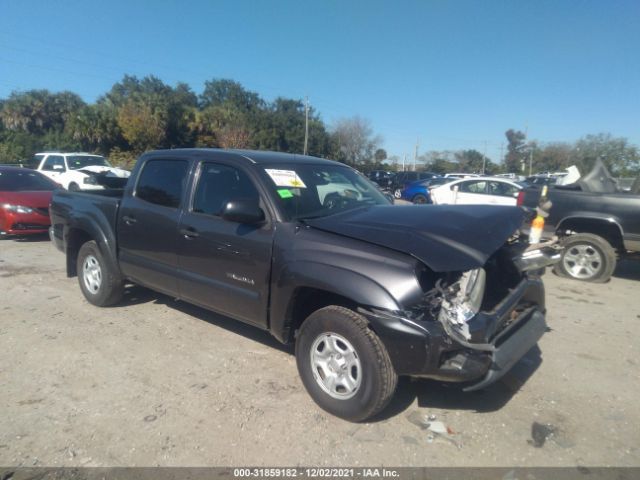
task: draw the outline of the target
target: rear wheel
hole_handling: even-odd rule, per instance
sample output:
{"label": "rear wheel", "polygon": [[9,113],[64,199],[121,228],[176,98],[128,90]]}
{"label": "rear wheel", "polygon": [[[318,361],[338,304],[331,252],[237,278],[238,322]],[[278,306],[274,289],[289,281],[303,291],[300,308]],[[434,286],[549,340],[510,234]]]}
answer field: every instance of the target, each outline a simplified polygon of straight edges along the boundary
{"label": "rear wheel", "polygon": [[79,191],[80,189],[77,183],[73,182],[71,182],[68,187],[68,190],[73,191]]}
{"label": "rear wheel", "polygon": [[316,311],[305,320],[296,339],[296,357],[299,373],[307,391],[319,406],[333,415],[352,421],[362,421],[373,416],[384,408],[392,397],[397,384],[397,376],[384,345],[374,332],[369,329],[365,318],[353,311],[340,306],[329,306]]}
{"label": "rear wheel", "polygon": [[564,250],[560,261],[554,266],[554,272],[561,276],[589,282],[602,283],[609,280],[616,266],[616,252],[606,239],[596,235],[585,233],[578,233],[565,238],[562,243]]}
{"label": "rear wheel", "polygon": [[414,196],[413,201],[414,204],[425,204],[427,203],[427,199],[424,195],[420,194],[418,194]]}
{"label": "rear wheel", "polygon": [[98,246],[95,241],[89,241],[82,245],[79,251],[77,262],[77,270],[79,285],[86,299],[92,304],[98,306],[109,306],[118,302],[122,297],[124,290],[123,282],[118,273],[114,271],[105,261],[103,256]]}
{"label": "rear wheel", "polygon": [[401,197],[402,190],[398,188],[394,190],[394,196],[396,199],[400,199]]}

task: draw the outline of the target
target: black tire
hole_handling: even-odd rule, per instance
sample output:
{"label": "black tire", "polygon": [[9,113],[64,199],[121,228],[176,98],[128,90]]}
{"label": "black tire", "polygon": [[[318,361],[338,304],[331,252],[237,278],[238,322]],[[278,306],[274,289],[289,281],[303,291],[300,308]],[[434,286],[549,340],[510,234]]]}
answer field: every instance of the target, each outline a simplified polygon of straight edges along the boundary
{"label": "black tire", "polygon": [[423,195],[422,194],[418,194],[414,196],[412,201],[413,201],[414,204],[427,204],[428,202],[427,198]]}
{"label": "black tire", "polygon": [[400,188],[396,188],[393,193],[394,197],[394,198],[398,199],[402,198],[401,197],[402,190]]}
{"label": "black tire", "polygon": [[560,261],[554,267],[554,273],[563,277],[595,283],[603,283],[609,280],[615,269],[617,261],[616,252],[609,242],[598,235],[586,233],[578,233],[566,237],[561,241],[564,248]]}
{"label": "black tire", "polygon": [[68,190],[71,191],[79,191],[80,189],[80,188],[77,183],[73,182],[71,182],[68,187]]}
{"label": "black tire", "polygon": [[[298,370],[306,390],[318,405],[327,412],[344,419],[356,422],[365,420],[380,412],[388,404],[394,393],[398,378],[385,347],[377,335],[368,327],[366,319],[352,310],[338,306],[328,306],[313,313],[304,321],[296,339],[295,350]],[[312,363],[312,350],[321,352],[315,344],[327,335],[339,337],[345,340],[348,346],[352,346],[360,368],[357,370],[360,385],[351,393],[350,398],[336,398],[323,389],[321,371]],[[338,368],[339,375],[344,375],[343,371]]]}
{"label": "black tire", "polygon": [[82,245],[79,251],[77,262],[77,274],[80,287],[84,296],[91,304],[102,307],[112,305],[117,303],[121,300],[124,290],[124,283],[119,274],[113,270],[105,260],[98,246],[95,241],[89,241]]}

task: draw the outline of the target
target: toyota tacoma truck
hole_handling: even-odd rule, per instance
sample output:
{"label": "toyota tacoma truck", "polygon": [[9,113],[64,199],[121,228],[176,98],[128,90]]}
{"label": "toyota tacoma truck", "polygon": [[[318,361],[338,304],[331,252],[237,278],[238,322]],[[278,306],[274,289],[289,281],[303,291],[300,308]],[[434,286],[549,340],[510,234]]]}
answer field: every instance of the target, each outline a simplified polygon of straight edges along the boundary
{"label": "toyota tacoma truck", "polygon": [[522,244],[517,233],[524,219],[520,208],[504,206],[395,206],[365,177],[344,164],[317,158],[280,153],[205,149],[178,149],[145,153],[140,157],[124,190],[93,192],[55,191],[51,207],[51,238],[66,255],[67,276],[77,276],[83,296],[95,306],[109,306],[121,300],[125,283],[138,284],[263,329],[284,343],[294,343],[297,366],[305,388],[322,409],[343,418],[359,422],[380,412],[393,396],[399,374],[459,383],[469,392],[493,384],[533,347],[546,329],[544,289],[540,274],[559,256],[553,246]]}
{"label": "toyota tacoma truck", "polygon": [[[591,171],[576,182],[566,185],[549,186],[545,201],[550,202],[548,216],[545,222],[544,232],[547,237],[557,236],[563,249],[561,259],[554,265],[554,272],[561,276],[589,282],[602,283],[609,280],[615,269],[618,258],[637,258],[640,253],[640,176],[636,179],[629,191],[619,188],[616,181],[610,174],[601,160],[598,160]],[[533,186],[519,192],[518,204],[526,209],[534,209],[540,202],[541,188]]]}

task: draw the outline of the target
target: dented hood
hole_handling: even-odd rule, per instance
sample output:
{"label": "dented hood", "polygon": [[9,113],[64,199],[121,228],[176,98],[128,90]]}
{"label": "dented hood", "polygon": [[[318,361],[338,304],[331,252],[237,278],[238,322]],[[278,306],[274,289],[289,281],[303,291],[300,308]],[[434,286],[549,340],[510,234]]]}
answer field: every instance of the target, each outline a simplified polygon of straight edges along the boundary
{"label": "dented hood", "polygon": [[436,272],[451,271],[463,271],[483,266],[489,257],[506,242],[523,223],[523,213],[518,207],[502,206],[472,205],[393,206],[373,206],[319,218],[304,220],[307,225],[325,231],[346,236],[389,248],[412,255]]}
{"label": "dented hood", "polygon": [[130,176],[130,172],[126,170],[120,168],[114,167],[110,167],[98,165],[90,165],[81,168],[78,171],[88,174],[100,174],[108,176],[112,176],[120,178],[127,178]]}

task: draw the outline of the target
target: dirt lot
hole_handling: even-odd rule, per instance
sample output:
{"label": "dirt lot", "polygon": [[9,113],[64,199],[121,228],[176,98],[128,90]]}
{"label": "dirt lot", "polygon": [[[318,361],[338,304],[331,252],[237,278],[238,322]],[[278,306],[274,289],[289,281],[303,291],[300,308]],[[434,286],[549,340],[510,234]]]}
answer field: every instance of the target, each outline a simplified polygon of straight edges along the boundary
{"label": "dirt lot", "polygon": [[[0,239],[0,466],[169,466],[320,465],[343,466],[381,465],[402,466],[636,466],[640,465],[640,346],[640,263],[622,263],[610,284],[594,285],[562,280],[549,273],[546,277],[550,332],[540,341],[541,363],[534,354],[522,360],[505,380],[483,392],[467,394],[431,381],[401,382],[393,404],[377,421],[361,425],[344,422],[320,411],[306,394],[297,375],[292,351],[276,343],[268,334],[141,288],[131,288],[123,305],[102,310],[91,306],[81,296],[76,280],[64,276],[64,257],[47,241],[19,241]],[[427,433],[409,420],[414,412],[434,415],[452,428],[460,448],[442,439],[427,441]],[[552,424],[557,432],[539,449],[530,444],[532,423]]]}

